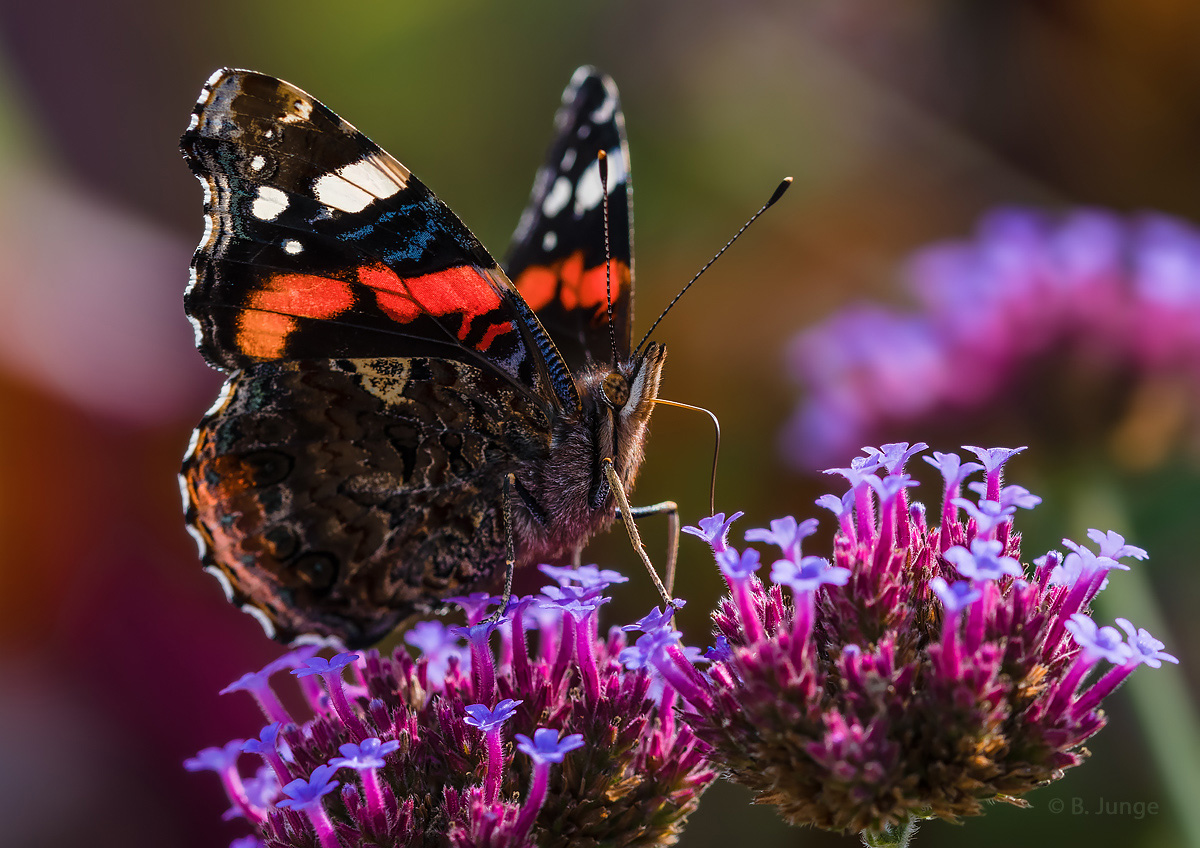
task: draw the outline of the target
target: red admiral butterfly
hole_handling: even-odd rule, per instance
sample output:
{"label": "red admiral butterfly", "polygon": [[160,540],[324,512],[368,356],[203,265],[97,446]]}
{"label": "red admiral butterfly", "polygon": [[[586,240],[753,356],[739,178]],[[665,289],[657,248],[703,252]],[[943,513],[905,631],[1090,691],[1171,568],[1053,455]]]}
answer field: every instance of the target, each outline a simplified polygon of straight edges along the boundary
{"label": "red admiral butterfly", "polygon": [[187,519],[208,571],[220,580],[231,600],[257,617],[274,638],[332,637],[353,648],[377,642],[409,615],[438,607],[442,598],[490,583],[512,565],[563,557],[615,520],[612,480],[628,491],[637,473],[665,358],[665,347],[651,341],[631,350],[632,246],[628,155],[617,91],[610,78],[586,67],[575,72],[555,119],[556,135],[502,269],[456,216],[402,165],[310,95],[281,80],[244,70],[219,70],[204,86],[180,146],[205,191],[206,230],[195,255],[184,304],[206,361],[229,375],[219,397],[194,433],[180,472]]}

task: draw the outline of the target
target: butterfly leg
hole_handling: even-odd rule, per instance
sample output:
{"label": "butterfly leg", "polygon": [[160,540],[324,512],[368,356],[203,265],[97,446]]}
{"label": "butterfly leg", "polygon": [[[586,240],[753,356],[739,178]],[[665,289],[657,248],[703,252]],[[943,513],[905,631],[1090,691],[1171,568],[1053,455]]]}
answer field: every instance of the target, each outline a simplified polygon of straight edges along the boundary
{"label": "butterfly leg", "polygon": [[631,507],[630,511],[631,517],[635,518],[665,514],[667,516],[669,541],[668,546],[664,582],[668,594],[672,594],[674,582],[680,536],[680,527],[677,503],[671,501],[666,501],[655,504],[639,507]]}
{"label": "butterfly leg", "polygon": [[605,457],[600,461],[603,471],[617,501],[620,513],[634,547],[646,568],[667,609],[673,608],[674,603],[649,558],[633,518],[634,511],[627,498],[611,457]]}
{"label": "butterfly leg", "polygon": [[504,586],[499,606],[485,621],[491,623],[499,620],[504,614],[511,598],[515,566],[515,547],[512,516],[512,500],[516,493],[516,481],[515,474],[510,473],[505,477],[504,494],[504,515],[506,542],[506,553]]}

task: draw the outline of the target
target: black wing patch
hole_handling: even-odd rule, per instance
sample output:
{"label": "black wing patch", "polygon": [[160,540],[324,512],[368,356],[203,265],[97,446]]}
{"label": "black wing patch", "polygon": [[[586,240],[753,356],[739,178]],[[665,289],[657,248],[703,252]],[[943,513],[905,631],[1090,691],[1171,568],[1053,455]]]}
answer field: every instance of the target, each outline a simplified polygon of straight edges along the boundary
{"label": "black wing patch", "polygon": [[205,85],[180,144],[189,165],[205,187],[206,230],[194,258],[185,307],[196,328],[198,348],[211,364],[228,371],[261,361],[402,356],[432,356],[462,360],[495,369],[521,388],[555,404],[577,406],[574,388],[558,353],[500,268],[460,220],[405,167],[309,94],[281,80],[250,71],[220,70]]}
{"label": "black wing patch", "polygon": [[[530,201],[519,222],[505,265],[509,276],[556,342],[568,365],[577,370],[587,363],[613,360],[607,309],[609,284],[611,288],[617,359],[625,360],[630,353],[633,300],[632,213],[628,150],[617,88],[610,77],[585,66],[577,70],[563,96],[563,105],[555,116],[556,137],[535,179]],[[598,158],[599,151],[607,153],[609,222],[611,266],[606,280],[602,188]]]}

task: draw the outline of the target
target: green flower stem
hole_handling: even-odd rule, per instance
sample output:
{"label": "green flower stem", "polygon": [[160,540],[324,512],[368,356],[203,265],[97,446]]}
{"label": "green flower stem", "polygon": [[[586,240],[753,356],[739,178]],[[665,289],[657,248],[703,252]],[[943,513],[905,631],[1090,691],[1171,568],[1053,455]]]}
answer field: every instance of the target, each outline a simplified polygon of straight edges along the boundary
{"label": "green flower stem", "polygon": [[[1200,795],[1200,721],[1185,689],[1183,675],[1178,667],[1166,666],[1159,669],[1138,669],[1122,688],[1128,694],[1169,802],[1169,808],[1188,847],[1200,848],[1200,816],[1191,814]],[[1155,554],[1150,550],[1150,559],[1143,563],[1133,563],[1129,571],[1114,571],[1108,576],[1112,584],[1093,601],[1098,624],[1110,624],[1116,616],[1127,618],[1137,627],[1143,627],[1168,646],[1180,644],[1169,635],[1147,575]],[[1115,481],[1093,477],[1075,492],[1071,527],[1126,530],[1133,526]],[[1137,537],[1129,534],[1128,541],[1138,545]]]}
{"label": "green flower stem", "polygon": [[859,835],[865,848],[906,848],[918,829],[918,817],[910,816],[906,822],[887,828],[881,832],[869,831],[864,831]]}

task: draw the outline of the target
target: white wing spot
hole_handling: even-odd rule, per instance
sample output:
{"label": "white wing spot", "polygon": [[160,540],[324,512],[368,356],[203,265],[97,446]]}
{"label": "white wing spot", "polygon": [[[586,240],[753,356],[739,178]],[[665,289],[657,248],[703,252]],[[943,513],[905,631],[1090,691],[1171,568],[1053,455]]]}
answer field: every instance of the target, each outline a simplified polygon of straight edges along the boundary
{"label": "white wing spot", "polygon": [[543,238],[542,246],[544,251],[549,252],[555,248],[557,244],[557,236],[555,232],[551,231],[547,231]]}
{"label": "white wing spot", "polygon": [[275,638],[276,629],[274,624],[263,610],[251,604],[248,603],[241,606],[241,610],[255,618],[259,622],[268,638]]}
{"label": "white wing spot", "polygon": [[312,103],[302,99],[296,99],[293,104],[293,111],[285,113],[280,117],[280,121],[286,123],[293,123],[310,119],[312,108]]}
{"label": "white wing spot", "polygon": [[579,127],[577,131],[577,136],[582,139],[586,139],[590,135],[591,129],[590,125],[584,124]]}
{"label": "white wing spot", "polygon": [[347,213],[359,213],[376,199],[387,199],[406,187],[409,172],[398,164],[374,154],[370,154],[331,173],[319,177],[313,184],[314,194],[322,204]]}
{"label": "white wing spot", "polygon": [[[184,455],[184,459],[190,459],[194,454],[198,444],[200,427],[197,427],[192,431],[187,448]],[[178,475],[185,505],[189,499],[185,488],[183,488],[185,483],[184,479],[182,475]]]}
{"label": "white wing spot", "polygon": [[[185,511],[189,509],[191,505],[191,501],[187,486],[186,479],[183,474],[176,474],[177,482],[180,492],[182,505]],[[189,445],[189,449],[184,458],[185,460],[190,459],[195,445]],[[193,430],[193,444],[196,440],[196,435],[197,431]]]}
{"label": "white wing spot", "polygon": [[612,119],[618,102],[611,92],[606,92],[605,101],[591,114],[591,119],[594,123],[599,124],[606,123]]}
{"label": "white wing spot", "polygon": [[252,171],[260,171],[265,167],[266,161],[264,157],[260,155],[255,155],[251,160],[249,166]]}
{"label": "white wing spot", "polygon": [[[201,347],[204,341],[203,332],[201,325],[197,319],[189,315],[188,319],[193,329],[194,337],[194,342],[196,347]],[[191,281],[188,288],[193,288],[195,284],[196,273],[193,268],[190,273]]]}
{"label": "white wing spot", "polygon": [[303,251],[303,246],[298,240],[292,239],[288,239],[283,242],[283,250],[290,255],[297,255]]}
{"label": "white wing spot", "polygon": [[580,66],[573,74],[568,86],[563,95],[563,102],[570,102],[574,96],[574,89],[577,89],[590,75],[590,69],[586,66]]}
{"label": "white wing spot", "polygon": [[271,186],[259,186],[258,195],[251,205],[251,213],[257,218],[264,221],[271,221],[278,217],[288,206],[288,196],[281,190]]}
{"label": "white wing spot", "polygon": [[[233,587],[228,577],[218,568],[214,566],[207,566],[203,570],[216,578],[220,584],[225,594],[227,601],[233,602]],[[187,529],[191,530],[190,525]]]}
{"label": "white wing spot", "polygon": [[315,645],[322,648],[341,649],[345,648],[344,642],[335,636],[323,636],[316,634],[301,634],[290,642],[288,646],[294,648],[306,645]]}
{"label": "white wing spot", "polygon": [[[198,552],[199,556],[203,559],[208,553],[206,544],[200,532],[192,525],[188,524],[185,529],[197,544]],[[225,578],[223,582],[229,583],[224,574],[219,573],[221,578]]]}
{"label": "white wing spot", "polygon": [[[580,218],[586,211],[596,208],[600,203],[604,193],[599,171],[598,160],[592,162],[583,173],[576,188],[575,194],[574,215]],[[609,195],[620,185],[624,183],[626,176],[624,160],[619,147],[607,151],[608,170],[607,187]]]}
{"label": "white wing spot", "polygon": [[572,187],[570,181],[564,176],[559,176],[544,200],[542,206],[542,212],[547,218],[552,218],[558,215],[571,199]]}
{"label": "white wing spot", "polygon": [[577,154],[575,148],[568,148],[564,153],[560,165],[561,170],[566,171],[570,170],[575,162]]}
{"label": "white wing spot", "polygon": [[230,378],[223,384],[218,396],[212,405],[205,414],[205,417],[210,417],[218,413],[230,399],[234,390],[233,379]]}

